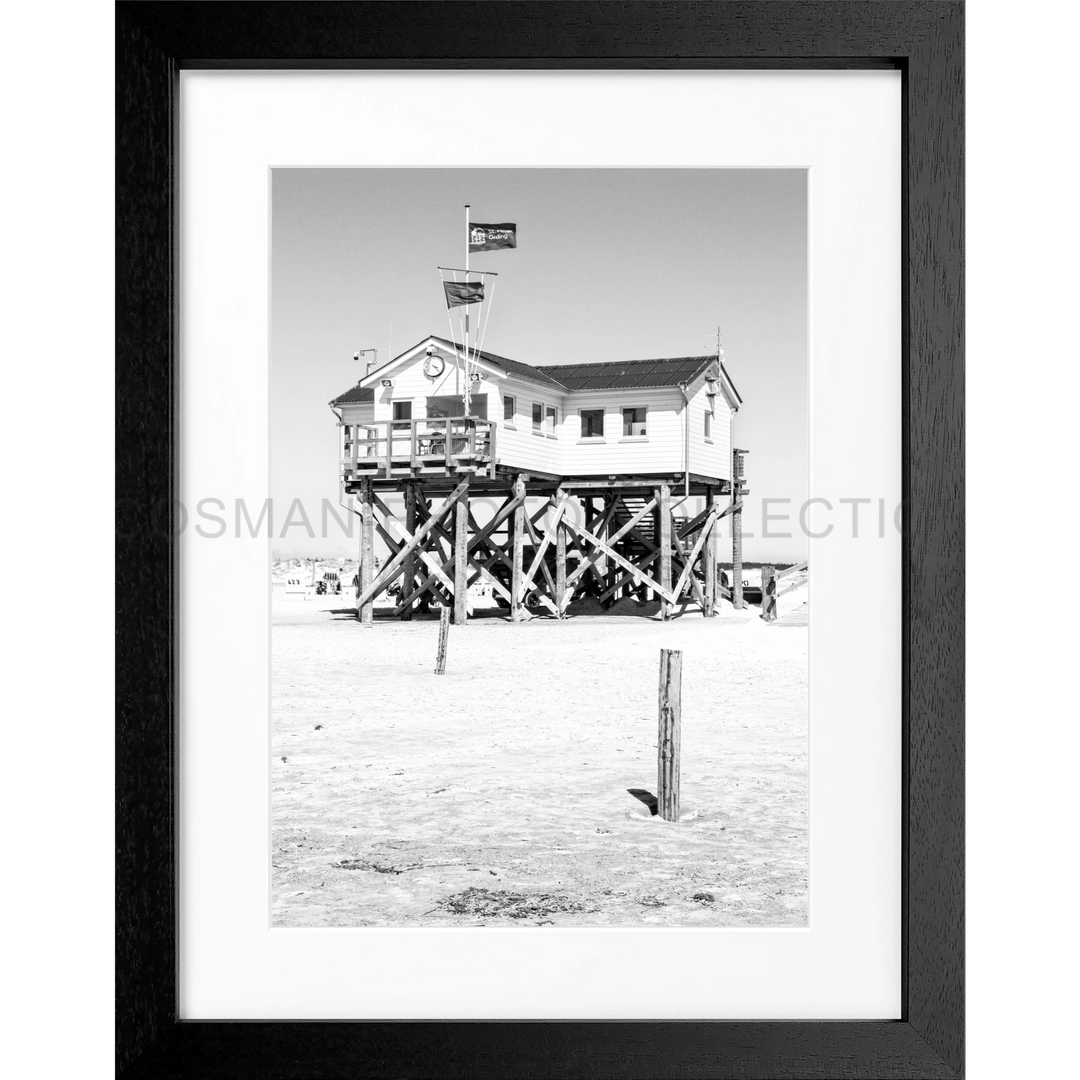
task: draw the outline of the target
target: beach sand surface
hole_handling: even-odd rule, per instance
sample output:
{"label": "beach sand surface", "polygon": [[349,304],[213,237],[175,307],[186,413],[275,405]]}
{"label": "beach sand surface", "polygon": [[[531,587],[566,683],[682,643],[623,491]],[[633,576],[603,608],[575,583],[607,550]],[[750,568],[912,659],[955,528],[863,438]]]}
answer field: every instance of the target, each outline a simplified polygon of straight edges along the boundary
{"label": "beach sand surface", "polygon": [[[706,620],[694,608],[670,623],[644,617],[537,618],[519,625],[491,612],[450,631],[446,674],[434,676],[438,614],[405,622],[381,619],[366,629],[355,620],[348,589],[344,597],[274,598],[272,754],[272,923],[276,926],[514,926],[795,927],[807,924],[807,628],[765,626],[754,609],[737,613],[725,602],[717,618]],[[683,649],[681,786],[682,814],[679,823],[663,822],[627,789],[656,793],[658,664],[660,648]],[[802,590],[785,598],[780,613],[806,603]]]}

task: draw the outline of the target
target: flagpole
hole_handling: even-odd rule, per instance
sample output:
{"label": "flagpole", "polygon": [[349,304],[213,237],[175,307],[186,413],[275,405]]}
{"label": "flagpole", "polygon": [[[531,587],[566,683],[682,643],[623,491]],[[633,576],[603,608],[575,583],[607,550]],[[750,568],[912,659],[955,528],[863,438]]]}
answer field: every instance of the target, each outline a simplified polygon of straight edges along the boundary
{"label": "flagpole", "polygon": [[[464,403],[466,416],[471,413],[471,389],[469,355],[469,309],[470,305],[466,304],[464,315],[464,350],[465,354],[464,363],[465,384],[464,389]],[[469,242],[470,204],[465,204],[465,281],[468,282],[469,274]]]}

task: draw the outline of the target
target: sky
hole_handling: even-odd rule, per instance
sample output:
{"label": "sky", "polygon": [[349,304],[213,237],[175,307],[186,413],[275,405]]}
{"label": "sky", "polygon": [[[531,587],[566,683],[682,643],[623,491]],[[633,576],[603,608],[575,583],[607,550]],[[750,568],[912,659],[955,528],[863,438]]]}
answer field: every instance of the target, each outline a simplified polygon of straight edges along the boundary
{"label": "sky", "polygon": [[[483,349],[534,365],[701,355],[715,351],[717,324],[721,326],[725,366],[744,401],[736,419],[736,444],[749,450],[745,474],[751,490],[744,514],[744,556],[747,560],[796,561],[806,558],[806,541],[797,531],[797,509],[807,497],[807,190],[805,170],[632,169],[278,169],[271,174],[271,489],[275,510],[274,556],[355,557],[357,545],[331,519],[325,539],[318,518],[323,499],[337,506],[337,429],[328,402],[356,383],[364,369],[352,356],[359,348],[377,348],[379,364],[433,334],[450,336],[438,266],[462,266],[466,202],[476,223],[516,222],[518,248],[472,255],[471,267],[498,272]],[[792,539],[762,537],[762,499],[789,499],[794,526],[773,523],[769,532],[792,531]],[[305,508],[317,538],[295,525],[282,534],[287,509],[297,498]]]}

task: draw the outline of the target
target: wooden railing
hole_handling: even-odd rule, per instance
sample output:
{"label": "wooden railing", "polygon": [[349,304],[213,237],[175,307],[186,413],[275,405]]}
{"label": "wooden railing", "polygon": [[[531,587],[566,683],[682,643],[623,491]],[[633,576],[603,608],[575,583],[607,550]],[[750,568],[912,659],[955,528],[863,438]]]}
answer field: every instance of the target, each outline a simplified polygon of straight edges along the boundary
{"label": "wooden railing", "polygon": [[431,418],[377,421],[361,425],[340,423],[342,472],[345,477],[378,476],[403,476],[413,474],[453,474],[488,468],[496,459],[496,426],[494,422],[471,417]]}

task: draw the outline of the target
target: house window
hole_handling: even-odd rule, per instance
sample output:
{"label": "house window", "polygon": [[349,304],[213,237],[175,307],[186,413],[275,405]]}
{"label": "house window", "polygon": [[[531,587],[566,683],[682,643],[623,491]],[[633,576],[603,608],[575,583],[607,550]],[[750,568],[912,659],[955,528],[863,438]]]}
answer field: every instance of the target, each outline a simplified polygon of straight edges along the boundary
{"label": "house window", "polygon": [[[464,416],[464,406],[462,398],[458,396],[429,396],[426,400],[427,417],[432,418],[459,417]],[[475,394],[471,399],[472,415],[487,420],[487,394]]]}
{"label": "house window", "polygon": [[404,422],[394,424],[395,430],[409,430],[410,424],[407,422],[412,420],[412,400],[398,401],[393,402],[393,420]]}
{"label": "house window", "polygon": [[516,408],[516,401],[513,396],[503,395],[503,419],[505,423],[512,426],[514,424]]}
{"label": "house window", "polygon": [[533,403],[532,408],[532,432],[537,435],[543,435],[543,406],[539,403]]}
{"label": "house window", "polygon": [[580,410],[581,424],[581,438],[602,438],[604,434],[604,410],[600,409]]}
{"label": "house window", "polygon": [[634,407],[622,409],[623,421],[623,437],[640,437],[646,435],[646,407]]}
{"label": "house window", "polygon": [[712,441],[712,423],[713,417],[710,401],[710,407],[705,410],[704,417],[704,436],[707,441]]}
{"label": "house window", "polygon": [[545,410],[544,433],[548,436],[554,438],[557,421],[557,409],[553,406],[546,406]]}

